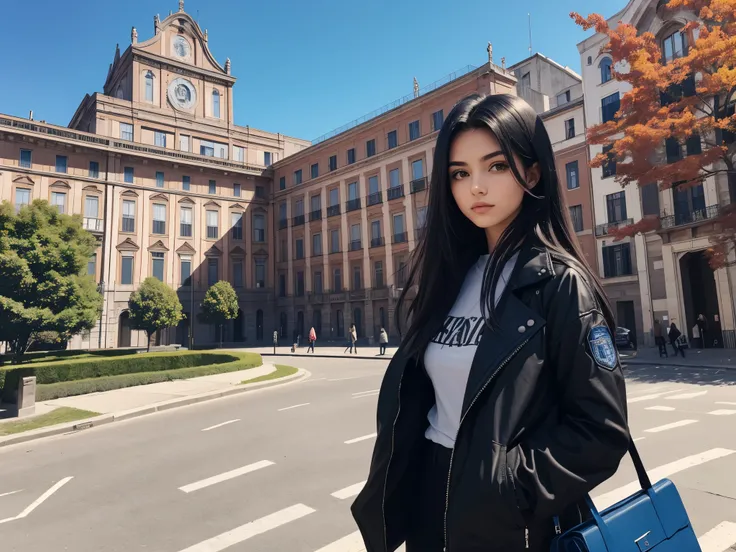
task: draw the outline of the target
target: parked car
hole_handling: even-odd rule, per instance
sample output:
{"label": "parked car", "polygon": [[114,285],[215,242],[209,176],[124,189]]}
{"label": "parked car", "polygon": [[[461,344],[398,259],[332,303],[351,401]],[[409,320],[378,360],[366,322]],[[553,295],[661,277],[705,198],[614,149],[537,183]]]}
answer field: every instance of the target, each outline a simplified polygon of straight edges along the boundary
{"label": "parked car", "polygon": [[636,339],[635,334],[628,329],[623,327],[617,327],[616,330],[615,340],[617,348],[623,348],[636,349]]}

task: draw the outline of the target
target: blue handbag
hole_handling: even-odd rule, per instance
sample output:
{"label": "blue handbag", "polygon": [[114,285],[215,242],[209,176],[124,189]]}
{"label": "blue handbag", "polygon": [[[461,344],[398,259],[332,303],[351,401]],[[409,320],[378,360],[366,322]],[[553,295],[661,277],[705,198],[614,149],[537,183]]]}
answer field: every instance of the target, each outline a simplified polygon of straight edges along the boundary
{"label": "blue handbag", "polygon": [[592,515],[591,519],[555,537],[550,552],[702,552],[677,489],[670,480],[664,479],[652,485],[636,448],[632,440],[629,449],[641,487],[640,491],[599,513],[589,495],[585,499]]}

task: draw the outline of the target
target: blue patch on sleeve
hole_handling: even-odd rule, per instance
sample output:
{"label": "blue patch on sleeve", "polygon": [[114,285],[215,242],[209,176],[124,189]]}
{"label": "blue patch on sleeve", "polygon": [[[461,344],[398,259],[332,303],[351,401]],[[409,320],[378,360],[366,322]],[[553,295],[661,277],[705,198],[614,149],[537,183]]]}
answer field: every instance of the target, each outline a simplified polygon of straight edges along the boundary
{"label": "blue patch on sleeve", "polygon": [[597,326],[590,329],[588,336],[588,341],[594,361],[599,365],[606,369],[611,370],[615,369],[618,363],[617,352],[612,339],[609,329],[605,326]]}

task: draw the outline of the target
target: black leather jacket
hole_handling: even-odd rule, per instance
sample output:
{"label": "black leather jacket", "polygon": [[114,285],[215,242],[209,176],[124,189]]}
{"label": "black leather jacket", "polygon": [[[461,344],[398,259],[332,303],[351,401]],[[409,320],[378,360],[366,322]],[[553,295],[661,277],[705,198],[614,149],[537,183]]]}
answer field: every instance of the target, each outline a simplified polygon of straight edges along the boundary
{"label": "black leather jacket", "polygon": [[[564,257],[551,254],[546,248],[529,246],[522,249],[498,312],[501,329],[484,332],[472,363],[448,479],[444,532],[446,552],[499,552],[546,551],[555,532],[554,516],[561,516],[563,530],[579,523],[583,516],[579,507],[587,493],[614,474],[629,444],[624,379],[611,336],[592,289]],[[419,467],[424,463],[418,456],[428,424],[427,413],[434,404],[434,390],[420,359],[406,357],[400,348],[387,369],[378,400],[378,433],[367,483],[351,508],[369,552],[393,552],[406,540],[408,517],[416,506]],[[437,313],[438,330],[447,313]]]}

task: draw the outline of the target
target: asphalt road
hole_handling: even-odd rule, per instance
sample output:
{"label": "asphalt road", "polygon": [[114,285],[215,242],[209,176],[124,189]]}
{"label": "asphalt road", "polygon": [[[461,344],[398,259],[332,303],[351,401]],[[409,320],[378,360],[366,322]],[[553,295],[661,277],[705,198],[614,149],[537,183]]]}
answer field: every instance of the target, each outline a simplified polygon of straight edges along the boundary
{"label": "asphalt road", "polygon": [[[373,439],[376,397],[386,360],[273,359],[300,366],[313,372],[309,380],[153,415],[0,450],[0,544],[5,552],[127,552],[137,550],[160,552],[262,552],[359,552],[362,548],[347,507],[366,476]],[[723,552],[736,542],[736,372],[640,367],[628,370],[631,428],[653,480],[669,475],[679,488],[705,552]],[[636,477],[627,460],[616,475],[593,493],[600,507],[633,492],[629,485]]]}

